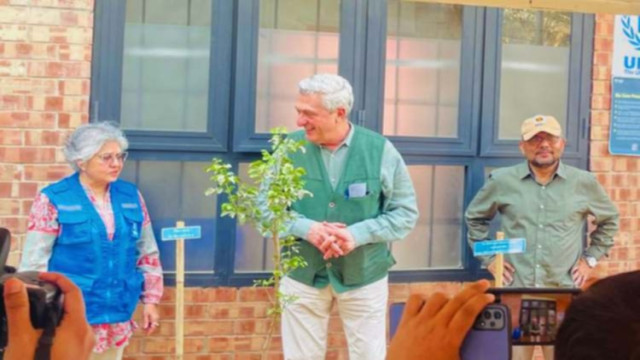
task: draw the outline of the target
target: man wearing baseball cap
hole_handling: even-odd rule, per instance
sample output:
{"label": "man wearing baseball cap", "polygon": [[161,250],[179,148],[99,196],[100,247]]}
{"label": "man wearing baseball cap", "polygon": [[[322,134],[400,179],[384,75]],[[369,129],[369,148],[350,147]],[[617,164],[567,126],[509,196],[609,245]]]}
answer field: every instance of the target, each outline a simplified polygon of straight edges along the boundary
{"label": "man wearing baseball cap", "polygon": [[[520,164],[492,171],[484,185],[469,205],[465,214],[469,243],[491,239],[494,234],[489,234],[489,223],[497,213],[501,213],[501,229],[507,238],[524,238],[526,242],[526,252],[518,254],[505,254],[503,281],[509,287],[581,287],[600,258],[607,255],[613,244],[613,238],[618,229],[618,211],[594,176],[589,172],[565,164],[560,160],[566,144],[560,124],[553,116],[538,115],[523,121],[521,128],[521,139],[519,147],[526,160]],[[593,223],[597,226],[590,236],[590,241],[587,246],[583,246],[584,226],[589,214],[594,218]],[[480,257],[490,272],[495,275],[496,271],[493,257]],[[552,359],[552,349],[545,348],[545,359]],[[529,351],[520,358],[529,360],[531,356]],[[514,359],[519,359],[518,354],[514,351]]]}

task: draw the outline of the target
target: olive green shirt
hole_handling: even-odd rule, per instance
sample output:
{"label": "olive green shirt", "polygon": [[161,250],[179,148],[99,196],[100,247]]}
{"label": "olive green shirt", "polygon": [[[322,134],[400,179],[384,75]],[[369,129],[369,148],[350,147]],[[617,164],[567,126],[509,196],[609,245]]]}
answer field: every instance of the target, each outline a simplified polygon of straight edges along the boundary
{"label": "olive green shirt", "polygon": [[[583,254],[599,259],[607,254],[613,243],[613,238],[618,229],[618,211],[607,195],[602,187],[591,173],[560,163],[556,172],[549,183],[542,185],[536,181],[530,170],[527,161],[514,166],[498,169],[492,172],[485,184],[468,206],[465,217],[468,228],[468,239],[471,246],[476,241],[490,239],[495,234],[489,234],[489,223],[497,213],[501,213],[501,225],[506,238],[526,238],[526,251],[521,254],[505,254],[505,260],[515,267],[514,281],[509,286],[518,287],[575,287],[570,273],[572,268]],[[583,241],[585,220],[589,214],[595,217],[596,228],[590,235],[590,245],[584,250]],[[486,265],[491,258],[482,258]]]}

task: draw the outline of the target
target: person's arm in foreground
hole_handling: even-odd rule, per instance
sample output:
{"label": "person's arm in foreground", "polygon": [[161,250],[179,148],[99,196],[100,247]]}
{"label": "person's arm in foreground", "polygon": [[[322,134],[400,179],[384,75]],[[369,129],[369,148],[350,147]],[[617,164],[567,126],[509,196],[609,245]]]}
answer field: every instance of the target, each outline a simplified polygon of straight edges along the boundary
{"label": "person's arm in foreground", "polygon": [[[41,273],[40,279],[54,283],[59,287],[64,295],[63,316],[62,320],[56,329],[56,332],[51,350],[51,360],[77,359],[81,360],[89,359],[95,342],[94,334],[85,316],[85,308],[81,292],[78,287],[63,275],[56,273]],[[32,327],[30,319],[28,295],[24,283],[17,279],[11,278],[4,283],[4,298],[8,327],[8,345],[5,351],[4,360],[12,360],[33,359],[42,330],[37,330]]]}
{"label": "person's arm in foreground", "polygon": [[387,360],[410,360],[414,359],[447,360],[455,360],[460,359],[460,348],[465,337],[477,316],[485,306],[494,301],[494,295],[485,293],[490,284],[487,280],[481,280],[465,286],[462,291],[451,299],[439,292],[434,294],[427,300],[423,294],[412,294],[406,304],[398,329],[389,346]]}

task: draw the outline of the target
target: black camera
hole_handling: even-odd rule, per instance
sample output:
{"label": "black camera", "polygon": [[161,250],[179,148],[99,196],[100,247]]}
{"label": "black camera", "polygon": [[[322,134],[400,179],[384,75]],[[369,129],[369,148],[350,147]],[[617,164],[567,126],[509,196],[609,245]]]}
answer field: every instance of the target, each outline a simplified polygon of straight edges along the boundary
{"label": "black camera", "polygon": [[[11,234],[7,229],[0,227],[0,269],[2,272],[0,275],[0,349],[4,349],[7,345],[7,320],[3,296],[4,284],[9,278],[14,277],[20,280],[26,284],[29,302],[30,314],[31,323],[35,329],[44,329],[53,332],[61,319],[63,311],[63,295],[58,287],[54,284],[47,282],[38,279],[38,272],[34,271],[24,272],[16,272],[15,268],[6,265],[7,258],[10,250]],[[2,357],[2,350],[0,350],[0,360]]]}

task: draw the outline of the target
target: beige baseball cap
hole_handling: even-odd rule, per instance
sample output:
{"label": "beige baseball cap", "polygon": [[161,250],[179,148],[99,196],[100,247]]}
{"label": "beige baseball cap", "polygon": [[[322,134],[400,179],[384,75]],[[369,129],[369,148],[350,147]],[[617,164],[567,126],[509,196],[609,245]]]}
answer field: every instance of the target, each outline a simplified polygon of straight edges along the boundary
{"label": "beige baseball cap", "polygon": [[525,141],[528,141],[540,132],[545,132],[555,136],[562,136],[562,129],[558,121],[553,116],[545,115],[537,115],[527,119],[522,123],[521,130],[522,139]]}

